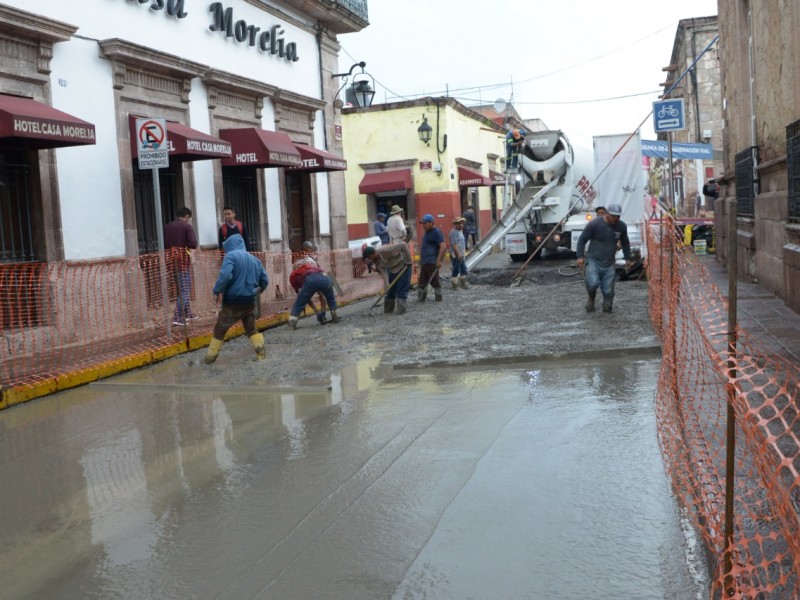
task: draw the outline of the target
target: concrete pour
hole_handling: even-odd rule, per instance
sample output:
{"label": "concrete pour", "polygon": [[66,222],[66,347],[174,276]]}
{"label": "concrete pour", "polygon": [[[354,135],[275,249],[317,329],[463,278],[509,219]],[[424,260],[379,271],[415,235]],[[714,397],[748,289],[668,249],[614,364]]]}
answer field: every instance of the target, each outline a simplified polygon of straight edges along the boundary
{"label": "concrete pour", "polygon": [[[608,315],[598,311],[585,313],[586,291],[572,259],[561,258],[532,261],[521,274],[522,280],[517,288],[509,286],[522,263],[513,263],[505,253],[498,252],[484,259],[470,274],[471,289],[451,289],[449,276],[442,278],[444,302],[434,302],[431,291],[426,302],[417,303],[415,290],[410,293],[406,315],[384,315],[382,305],[370,311],[374,297],[340,308],[340,324],[319,325],[313,316],[301,319],[295,332],[283,326],[264,331],[268,359],[257,363],[248,340],[243,336],[226,342],[215,365],[203,365],[204,349],[129,374],[135,379],[169,378],[172,383],[223,383],[235,385],[298,385],[323,383],[344,367],[375,353],[380,354],[382,367],[400,369],[417,368],[428,365],[500,364],[585,356],[599,356],[657,354],[659,344],[650,324],[647,307],[648,286],[645,280],[617,281],[614,312]],[[448,263],[442,269],[449,275]]]}

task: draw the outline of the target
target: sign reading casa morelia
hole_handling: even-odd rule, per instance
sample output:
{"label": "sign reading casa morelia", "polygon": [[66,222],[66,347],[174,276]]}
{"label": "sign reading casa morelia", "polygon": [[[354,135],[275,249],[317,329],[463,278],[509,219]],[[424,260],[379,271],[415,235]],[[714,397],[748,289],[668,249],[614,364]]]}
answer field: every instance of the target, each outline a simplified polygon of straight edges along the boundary
{"label": "sign reading casa morelia", "polygon": [[[212,31],[221,33],[227,38],[233,38],[236,42],[257,48],[263,52],[291,62],[296,62],[300,59],[298,54],[296,42],[287,42],[283,36],[285,32],[280,24],[275,24],[267,29],[248,23],[244,19],[234,20],[233,8],[224,6],[222,2],[213,2],[209,7],[209,11],[212,15],[212,24],[208,27]],[[130,2],[137,2],[142,5],[149,4],[150,9],[156,11],[164,10],[166,14],[182,20],[189,14],[185,11],[185,0],[126,0]]]}

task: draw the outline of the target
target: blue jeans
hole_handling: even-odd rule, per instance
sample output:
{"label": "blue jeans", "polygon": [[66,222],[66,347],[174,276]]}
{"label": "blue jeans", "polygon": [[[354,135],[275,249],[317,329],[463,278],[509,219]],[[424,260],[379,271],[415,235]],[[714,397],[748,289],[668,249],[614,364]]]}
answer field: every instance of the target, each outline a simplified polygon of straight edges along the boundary
{"label": "blue jeans", "polygon": [[386,295],[386,299],[407,299],[411,280],[411,265],[408,265],[408,267],[400,276],[399,273],[388,269],[388,283],[390,286],[399,275],[399,280],[389,290]]}
{"label": "blue jeans", "polygon": [[321,292],[325,298],[331,310],[336,310],[337,306],[332,281],[328,276],[321,273],[314,273],[306,276],[302,287],[299,292],[296,300],[290,312],[291,316],[296,317],[300,316],[311,298],[317,293]]}
{"label": "blue jeans", "polygon": [[184,318],[191,314],[190,305],[191,277],[191,271],[178,271],[176,274],[179,286],[178,295],[174,316],[174,320],[184,320]]}
{"label": "blue jeans", "polygon": [[451,263],[452,267],[451,272],[451,277],[454,278],[461,276],[467,276],[468,272],[464,259],[454,258],[451,254]]}
{"label": "blue jeans", "polygon": [[586,290],[590,293],[600,288],[604,299],[613,299],[616,274],[614,263],[610,266],[606,267],[600,265],[594,260],[587,258],[586,262],[585,279]]}

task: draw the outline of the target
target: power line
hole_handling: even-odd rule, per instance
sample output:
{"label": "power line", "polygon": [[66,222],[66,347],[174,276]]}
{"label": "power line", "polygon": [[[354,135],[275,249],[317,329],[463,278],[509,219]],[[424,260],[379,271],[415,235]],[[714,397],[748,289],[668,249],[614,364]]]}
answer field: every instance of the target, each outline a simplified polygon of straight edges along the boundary
{"label": "power line", "polygon": [[[507,82],[482,85],[402,95],[398,94],[375,78],[375,82],[396,98],[407,100],[429,96],[446,96],[461,100],[463,96],[457,96],[452,94],[473,93],[477,94],[503,88],[508,88],[511,84]],[[580,62],[555,70],[518,81],[513,85],[519,85],[568,71],[601,59],[636,45],[674,27],[674,24],[670,24],[630,43]],[[550,105],[559,104],[586,103],[608,101],[649,94],[654,92],[642,93],[603,99],[556,102],[518,102],[518,104],[546,104]],[[342,51],[355,62],[357,62],[345,48],[341,46]],[[513,95],[513,88],[511,94]]]}

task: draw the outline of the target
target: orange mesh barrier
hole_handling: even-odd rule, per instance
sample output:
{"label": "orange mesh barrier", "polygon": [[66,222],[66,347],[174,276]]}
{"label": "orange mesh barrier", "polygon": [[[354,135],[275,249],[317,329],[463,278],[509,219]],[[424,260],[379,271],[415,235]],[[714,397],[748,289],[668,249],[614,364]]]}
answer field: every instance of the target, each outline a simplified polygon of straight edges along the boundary
{"label": "orange mesh barrier", "polygon": [[[148,355],[183,344],[184,349],[197,346],[212,330],[218,312],[211,292],[222,261],[222,253],[216,250],[193,251],[189,260],[185,252],[169,251],[164,259],[157,254],[130,258],[83,262],[0,264],[0,387],[2,391],[39,384],[89,369],[118,364],[135,356]],[[364,261],[347,249],[317,253],[319,264],[335,277],[342,292],[336,299],[343,303],[379,293],[384,284],[377,273],[368,273]],[[271,283],[260,298],[258,323],[261,329],[285,317],[297,296],[289,285],[292,256],[288,253],[255,253],[265,266]],[[186,325],[173,325],[175,309],[180,297],[179,270],[191,273],[188,295],[190,311],[198,318],[186,321]],[[167,284],[169,304],[164,305],[162,289]],[[9,403],[1,401],[0,409]],[[146,357],[140,364],[151,361]]]}
{"label": "orange mesh barrier", "polygon": [[[704,540],[714,574],[711,598],[781,599],[800,598],[800,419],[800,368],[778,356],[770,355],[740,327],[735,352],[729,357],[728,304],[697,256],[679,242],[677,230],[668,222],[648,226],[648,273],[650,281],[650,315],[663,347],[663,362],[656,402],[659,442],[674,492]],[[731,548],[726,548],[726,421],[729,396],[734,409],[736,438],[733,533]],[[726,550],[730,550],[730,569],[726,569]]]}

